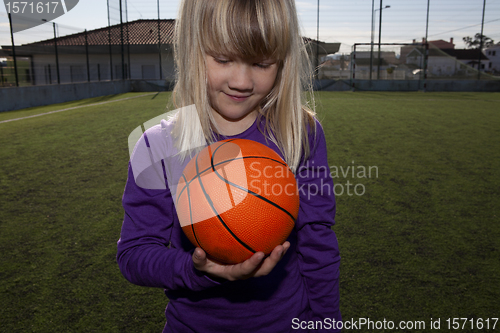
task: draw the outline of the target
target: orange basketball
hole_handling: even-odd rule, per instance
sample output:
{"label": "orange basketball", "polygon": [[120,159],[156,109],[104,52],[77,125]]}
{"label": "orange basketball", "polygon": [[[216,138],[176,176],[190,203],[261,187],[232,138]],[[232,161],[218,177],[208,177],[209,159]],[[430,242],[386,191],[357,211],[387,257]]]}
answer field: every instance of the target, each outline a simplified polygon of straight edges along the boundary
{"label": "orange basketball", "polygon": [[202,150],[185,167],[177,188],[176,208],[180,223],[185,234],[194,245],[203,249],[212,260],[225,264],[236,264],[248,259],[256,252],[261,251],[268,255],[276,246],[285,242],[292,230],[299,211],[299,199],[295,177],[287,165],[275,151],[255,141],[240,139],[231,139],[215,143]]}

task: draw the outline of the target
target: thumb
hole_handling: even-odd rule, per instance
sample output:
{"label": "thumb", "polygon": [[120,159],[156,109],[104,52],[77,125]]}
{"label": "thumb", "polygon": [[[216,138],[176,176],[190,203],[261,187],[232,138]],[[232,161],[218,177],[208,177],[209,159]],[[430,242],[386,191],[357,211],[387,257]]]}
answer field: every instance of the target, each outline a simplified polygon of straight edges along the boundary
{"label": "thumb", "polygon": [[206,263],[206,255],[204,251],[200,248],[199,247],[194,250],[192,258],[195,268],[199,269],[200,268]]}

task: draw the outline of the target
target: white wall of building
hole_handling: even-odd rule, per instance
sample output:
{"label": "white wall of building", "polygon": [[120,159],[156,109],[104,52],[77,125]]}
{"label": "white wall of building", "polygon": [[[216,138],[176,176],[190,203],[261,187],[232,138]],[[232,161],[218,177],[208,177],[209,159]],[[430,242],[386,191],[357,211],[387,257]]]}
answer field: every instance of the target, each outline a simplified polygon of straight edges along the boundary
{"label": "white wall of building", "polygon": [[484,50],[483,52],[489,60],[491,64],[488,64],[487,71],[494,71],[498,73],[500,72],[500,44],[496,44]]}
{"label": "white wall of building", "polygon": [[[61,83],[70,83],[87,82],[87,59],[85,54],[59,54],[59,70]],[[158,54],[130,54],[130,79],[160,79],[159,64],[159,58]],[[33,61],[36,84],[53,84],[57,83],[57,78],[56,59],[55,54],[33,55]],[[89,61],[90,81],[106,81],[111,79],[110,64],[110,56],[107,54],[89,54]],[[173,58],[171,53],[162,54],[162,79],[172,80],[174,75],[174,67]],[[122,59],[121,54],[113,54],[112,60],[113,74],[113,79],[122,79]],[[128,63],[129,59],[127,54],[124,55],[126,78],[128,78]]]}

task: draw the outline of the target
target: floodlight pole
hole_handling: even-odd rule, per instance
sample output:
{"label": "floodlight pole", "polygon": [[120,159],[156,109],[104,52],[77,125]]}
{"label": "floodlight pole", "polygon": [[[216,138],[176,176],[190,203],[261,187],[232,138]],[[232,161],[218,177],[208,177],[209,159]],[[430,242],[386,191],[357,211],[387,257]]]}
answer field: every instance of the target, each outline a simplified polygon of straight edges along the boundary
{"label": "floodlight pole", "polygon": [[428,32],[429,18],[429,14],[430,0],[428,0],[427,4],[427,8],[426,25],[426,29],[425,40],[427,43],[428,36]]}
{"label": "floodlight pole", "polygon": [[374,0],[372,0],[372,17],[371,38],[370,63],[370,80],[372,79],[373,61],[373,51],[374,41],[375,19],[375,15],[376,11],[380,11],[379,33],[378,50],[378,56],[377,75],[377,79],[379,79],[380,57],[381,32],[382,12],[383,8],[384,9],[390,8],[390,5],[386,5],[386,6],[382,8],[382,0],[380,2],[380,8],[378,9],[374,9]]}

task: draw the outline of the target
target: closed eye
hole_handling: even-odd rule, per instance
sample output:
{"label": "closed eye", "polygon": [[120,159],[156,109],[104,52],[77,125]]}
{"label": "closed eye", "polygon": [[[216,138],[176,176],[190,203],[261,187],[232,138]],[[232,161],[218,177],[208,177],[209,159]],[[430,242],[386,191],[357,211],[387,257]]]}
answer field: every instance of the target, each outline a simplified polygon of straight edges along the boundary
{"label": "closed eye", "polygon": [[230,60],[228,59],[216,58],[214,57],[215,62],[222,64],[226,64],[230,62]]}
{"label": "closed eye", "polygon": [[262,69],[266,69],[272,66],[274,64],[272,63],[255,63],[254,66],[255,66]]}

